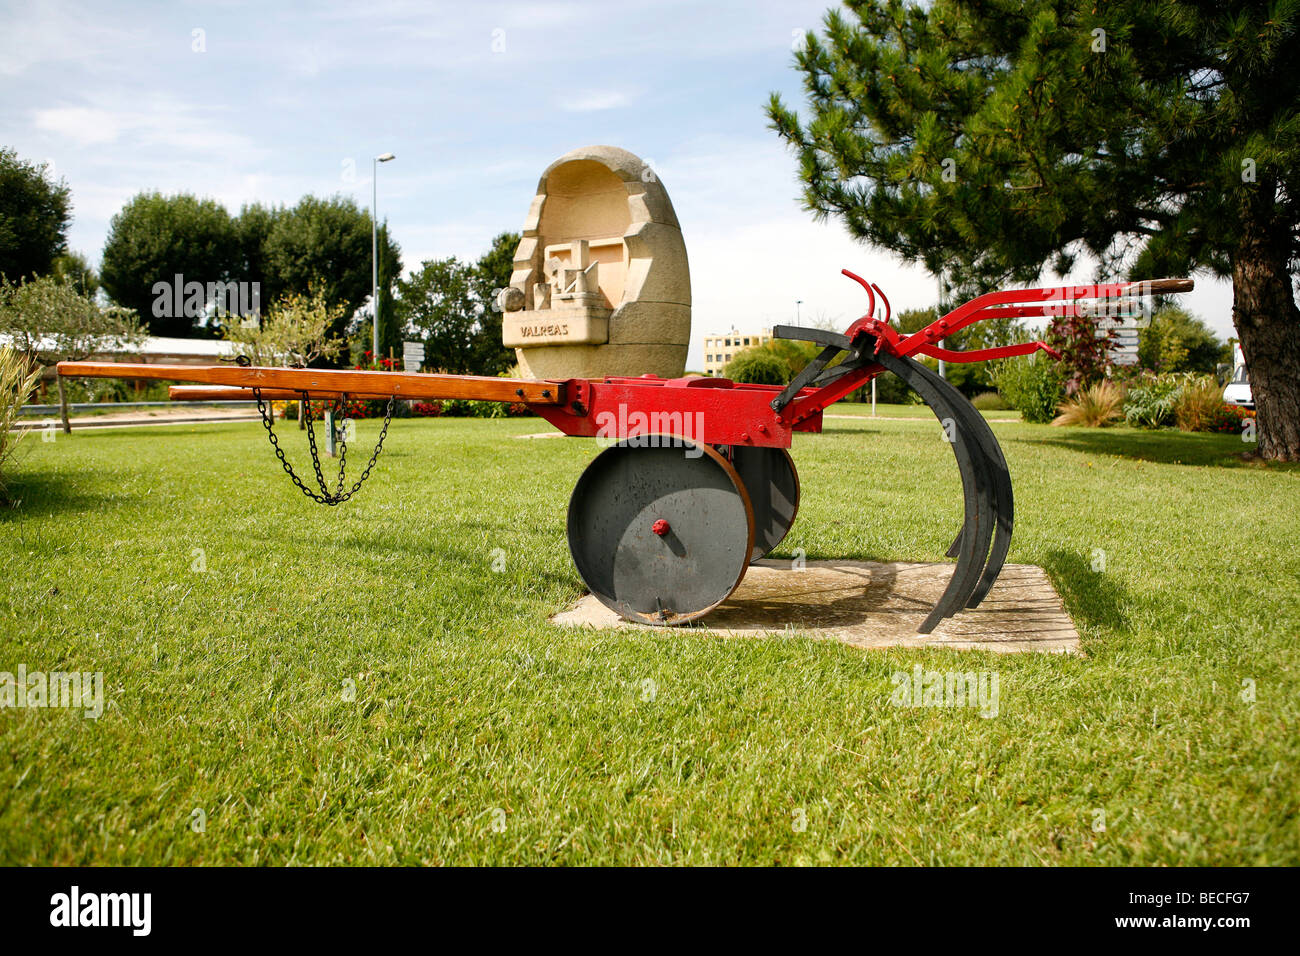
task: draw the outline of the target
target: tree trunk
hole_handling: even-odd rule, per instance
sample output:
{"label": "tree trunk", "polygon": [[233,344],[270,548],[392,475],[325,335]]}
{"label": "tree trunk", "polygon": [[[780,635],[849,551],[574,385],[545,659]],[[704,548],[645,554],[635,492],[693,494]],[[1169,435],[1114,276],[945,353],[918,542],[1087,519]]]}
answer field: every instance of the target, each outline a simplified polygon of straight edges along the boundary
{"label": "tree trunk", "polygon": [[71,434],[68,406],[63,379],[56,371],[56,379],[62,425],[62,429],[65,434]]}
{"label": "tree trunk", "polygon": [[1233,257],[1233,318],[1246,364],[1251,392],[1257,411],[1258,452],[1262,458],[1283,461],[1300,461],[1300,314],[1292,290],[1292,279],[1287,269],[1289,232],[1275,214],[1276,187],[1272,178],[1261,177],[1250,193],[1243,214],[1241,238]]}

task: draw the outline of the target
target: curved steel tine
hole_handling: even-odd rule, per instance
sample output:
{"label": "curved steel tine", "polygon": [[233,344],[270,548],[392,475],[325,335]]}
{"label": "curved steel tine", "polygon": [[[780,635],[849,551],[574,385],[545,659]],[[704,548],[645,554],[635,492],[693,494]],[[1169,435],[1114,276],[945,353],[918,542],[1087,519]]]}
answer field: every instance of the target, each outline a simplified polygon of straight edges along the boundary
{"label": "curved steel tine", "polygon": [[952,544],[945,553],[947,557],[955,558],[959,552],[962,538],[962,532],[960,529]]}
{"label": "curved steel tine", "polygon": [[[949,396],[952,405],[959,411],[967,425],[966,435],[986,462],[986,468],[992,482],[993,524],[994,536],[980,580],[970,596],[966,607],[971,608],[978,606],[987,595],[1002,568],[1009,549],[1014,523],[1014,499],[1009,472],[1003,452],[987,420],[949,383],[927,367],[922,365],[922,374]],[[953,545],[959,547],[960,535]]]}
{"label": "curved steel tine", "polygon": [[925,400],[941,422],[946,418],[953,422],[956,430],[952,444],[962,480],[965,518],[956,568],[945,590],[930,613],[918,628],[919,633],[930,633],[940,621],[955,614],[965,606],[977,585],[993,535],[991,481],[985,456],[966,436],[968,426],[959,406],[955,407],[943,388],[937,386],[926,373],[930,371],[914,360],[882,351],[876,360],[896,374]]}
{"label": "curved steel tine", "polygon": [[841,269],[842,274],[853,280],[863,287],[869,296],[869,303],[866,315],[870,317],[874,317],[875,307],[875,294],[870,284],[866,280],[847,269]]}
{"label": "curved steel tine", "polygon": [[887,326],[890,322],[892,317],[892,307],[886,295],[877,283],[872,282],[871,286],[879,295],[883,302],[885,310],[883,321]]}
{"label": "curved steel tine", "polygon": [[994,478],[997,509],[995,536],[981,579],[967,606],[971,608],[976,607],[984,600],[998,577],[1009,551],[1014,525],[1014,496],[1008,467],[1003,452],[990,426],[980,414],[983,431],[988,432],[984,442],[990,453],[990,466]]}

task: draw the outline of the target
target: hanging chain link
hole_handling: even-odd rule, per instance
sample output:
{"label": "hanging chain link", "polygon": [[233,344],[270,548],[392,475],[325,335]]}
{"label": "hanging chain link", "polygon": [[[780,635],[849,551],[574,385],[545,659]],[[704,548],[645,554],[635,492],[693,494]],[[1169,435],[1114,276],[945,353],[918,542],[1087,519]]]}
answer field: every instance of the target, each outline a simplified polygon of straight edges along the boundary
{"label": "hanging chain link", "polygon": [[[252,391],[271,444],[284,470],[303,494],[321,504],[333,506],[347,501],[360,489],[370,474],[382,450],[395,405],[395,395],[389,398],[379,439],[364,471],[347,492],[343,491],[345,482],[347,441],[340,441],[339,468],[337,486],[334,492],[330,492],[322,470],[310,409],[307,392],[303,392],[303,412],[309,443],[312,462],[320,493],[315,492],[304,484],[287,460],[273,429],[274,409],[262,398],[260,388],[253,387]],[[336,414],[345,407],[346,395],[335,400],[334,409]],[[332,421],[329,427],[335,427]]]}

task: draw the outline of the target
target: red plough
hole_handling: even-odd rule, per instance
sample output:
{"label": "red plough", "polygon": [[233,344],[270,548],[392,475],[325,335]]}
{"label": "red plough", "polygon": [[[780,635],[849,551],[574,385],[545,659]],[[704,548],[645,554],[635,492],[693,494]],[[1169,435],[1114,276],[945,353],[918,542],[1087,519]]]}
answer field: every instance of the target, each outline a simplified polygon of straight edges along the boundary
{"label": "red plough", "polygon": [[389,398],[389,410],[370,467],[380,452],[395,399],[470,399],[523,403],[568,436],[601,438],[607,446],[581,474],[570,500],[566,531],[576,570],[595,596],[627,619],[654,624],[682,624],[702,617],[732,595],[750,564],[770,552],[787,534],[797,515],[800,488],[790,449],[794,432],[821,432],[823,411],[885,371],[892,371],[923,398],[943,424],[956,458],[963,486],[964,521],[948,554],[957,560],[949,585],[917,630],[927,634],[943,619],[984,600],[1007,558],[1014,521],[1014,499],[1005,457],[987,421],[953,386],[914,357],[920,355],[955,362],[983,361],[1052,350],[1041,341],[960,353],[937,343],[975,322],[995,318],[1038,318],[1131,311],[1138,296],[1189,291],[1194,283],[1185,279],[1002,291],[979,296],[908,336],[890,326],[891,306],[879,287],[845,270],[868,294],[868,312],[842,332],[778,325],[774,336],[820,343],[822,351],[784,388],[701,377],[576,379],[549,381],[446,375],[233,366],[175,366],[77,362],[59,363],[63,375],[159,379],[203,383],[208,387],[172,386],[173,399],[253,398],[281,462],[303,493],[328,506],[344,502],[361,487],[371,467],[346,492],[342,466],[333,492],[325,480],[308,420],[318,493],[298,478],[278,447],[268,403],[274,399]]}

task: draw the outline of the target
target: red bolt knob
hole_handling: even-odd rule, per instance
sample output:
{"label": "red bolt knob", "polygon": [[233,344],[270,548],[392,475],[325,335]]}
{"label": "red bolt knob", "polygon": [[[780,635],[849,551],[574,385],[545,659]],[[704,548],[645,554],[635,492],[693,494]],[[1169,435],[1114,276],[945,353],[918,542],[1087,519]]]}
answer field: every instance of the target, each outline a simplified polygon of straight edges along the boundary
{"label": "red bolt knob", "polygon": [[653,533],[659,536],[665,536],[670,530],[670,525],[665,519],[657,519],[652,526]]}

